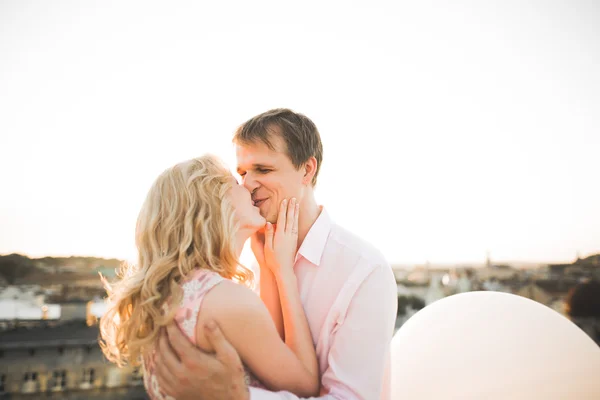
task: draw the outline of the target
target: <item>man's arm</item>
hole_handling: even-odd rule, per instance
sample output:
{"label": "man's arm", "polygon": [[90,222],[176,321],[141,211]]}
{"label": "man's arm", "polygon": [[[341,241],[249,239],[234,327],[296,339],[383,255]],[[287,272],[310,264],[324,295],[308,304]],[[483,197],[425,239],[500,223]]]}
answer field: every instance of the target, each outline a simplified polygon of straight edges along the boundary
{"label": "man's arm", "polygon": [[[352,295],[348,306],[338,318],[338,325],[331,334],[333,343],[329,353],[329,367],[322,378],[323,396],[312,399],[327,400],[379,400],[382,390],[390,391],[384,385],[384,369],[389,359],[389,350],[397,309],[397,290],[394,277],[388,265],[375,268]],[[248,395],[244,382],[242,365],[236,352],[216,328],[216,333],[206,332],[215,350],[215,355],[207,354],[196,348],[179,332],[175,325],[168,329],[171,343],[163,336],[159,342],[157,372],[160,385],[169,392],[178,394],[177,398],[183,400],[210,400],[215,399],[246,400]],[[300,398],[288,392],[271,392],[250,387],[250,400],[299,400]]]}
{"label": "man's arm", "polygon": [[[397,311],[397,288],[393,274],[389,266],[383,265],[375,268],[354,293],[346,310],[340,310],[346,314],[340,316],[339,323],[334,329],[332,343],[328,358],[329,366],[322,378],[323,396],[312,399],[329,400],[379,400],[383,391],[389,392],[389,387],[385,387],[384,378],[385,369],[389,361],[389,352]],[[250,387],[250,400],[299,400],[300,398],[288,392],[275,393]]]}
{"label": "man's arm", "polygon": [[183,400],[246,400],[250,398],[245,382],[244,370],[238,354],[231,344],[226,340],[217,324],[210,320],[204,327],[206,337],[215,351],[215,355],[205,353],[195,346],[188,340],[174,323],[170,325],[161,333],[158,345],[158,362],[155,366],[155,372],[161,388],[170,393],[177,393],[177,398]]}
{"label": "man's arm", "polygon": [[[306,356],[300,353],[302,346],[289,346],[282,341],[264,304],[252,291],[245,287],[230,281],[224,281],[208,293],[203,300],[203,317],[200,316],[195,328],[198,343],[205,342],[204,350],[210,351],[205,334],[203,318],[214,320],[231,346],[237,351],[240,359],[266,387],[276,391],[285,390],[306,397],[318,394],[319,386],[318,368],[313,368]],[[202,372],[202,361],[196,358],[202,354],[187,351],[177,355],[182,362],[184,369],[195,370],[198,374],[197,381],[180,380],[175,373],[175,387],[164,387],[165,393],[179,400],[187,399],[188,390],[184,386],[195,386],[195,394],[204,400],[208,396],[201,378],[205,376]],[[165,361],[160,348],[155,360],[155,366]],[[312,341],[308,331],[302,342]],[[171,330],[169,339],[175,343]],[[299,298],[297,307],[302,308]],[[217,360],[220,352],[216,351]],[[195,353],[196,357],[189,357]],[[204,360],[208,359],[205,355]]]}

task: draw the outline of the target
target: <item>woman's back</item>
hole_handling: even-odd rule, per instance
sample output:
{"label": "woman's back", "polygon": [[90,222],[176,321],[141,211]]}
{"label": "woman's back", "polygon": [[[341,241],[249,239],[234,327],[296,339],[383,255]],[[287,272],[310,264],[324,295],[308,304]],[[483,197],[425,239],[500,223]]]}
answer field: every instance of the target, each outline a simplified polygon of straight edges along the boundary
{"label": "woman's back", "polygon": [[[200,313],[203,302],[207,293],[217,285],[222,282],[227,280],[215,272],[204,269],[196,269],[181,286],[183,291],[183,297],[177,308],[174,318],[181,331],[185,334],[189,341],[205,351],[213,351],[209,344],[204,337],[197,338],[197,325],[204,322],[203,314],[207,314],[206,312]],[[165,395],[160,388],[157,380],[154,374],[155,363],[154,350],[151,355],[144,359],[144,384],[149,395],[152,400],[170,399],[170,397]],[[262,387],[262,386],[246,368],[246,383],[250,386]],[[165,310],[169,307],[165,304]]]}

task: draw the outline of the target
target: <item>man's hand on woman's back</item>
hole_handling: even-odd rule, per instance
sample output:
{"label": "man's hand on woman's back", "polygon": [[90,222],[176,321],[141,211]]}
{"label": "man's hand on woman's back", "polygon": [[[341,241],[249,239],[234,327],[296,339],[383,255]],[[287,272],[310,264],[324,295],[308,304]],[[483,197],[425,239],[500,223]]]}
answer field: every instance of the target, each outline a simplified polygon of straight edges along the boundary
{"label": "man's hand on woman's back", "polygon": [[167,394],[179,400],[249,400],[249,393],[244,378],[244,370],[237,352],[225,338],[217,324],[213,322],[205,326],[205,335],[215,350],[215,354],[208,354],[194,346],[182,333],[174,322],[162,332],[158,344],[155,372],[160,386]]}

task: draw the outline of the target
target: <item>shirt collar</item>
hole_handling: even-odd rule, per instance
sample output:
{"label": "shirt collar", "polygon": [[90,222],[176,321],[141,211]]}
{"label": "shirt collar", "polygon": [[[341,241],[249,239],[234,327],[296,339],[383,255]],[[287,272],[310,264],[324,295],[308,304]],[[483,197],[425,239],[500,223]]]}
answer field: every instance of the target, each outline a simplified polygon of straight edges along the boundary
{"label": "shirt collar", "polygon": [[297,253],[296,258],[296,262],[299,256],[303,257],[313,264],[319,266],[332,225],[332,222],[324,207],[321,206],[321,211],[317,219],[310,228]]}

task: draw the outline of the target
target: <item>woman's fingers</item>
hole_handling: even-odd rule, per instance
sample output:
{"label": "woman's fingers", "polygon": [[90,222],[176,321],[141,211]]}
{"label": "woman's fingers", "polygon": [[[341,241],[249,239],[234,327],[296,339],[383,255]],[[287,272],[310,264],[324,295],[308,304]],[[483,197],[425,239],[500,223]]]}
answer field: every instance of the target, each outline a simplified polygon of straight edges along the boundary
{"label": "woman's fingers", "polygon": [[284,199],[281,203],[280,207],[279,214],[277,221],[277,232],[285,232],[286,223],[287,219],[286,220],[287,210],[288,200]]}
{"label": "woman's fingers", "polygon": [[288,233],[292,231],[295,218],[296,199],[292,198],[289,202],[287,209],[285,232]]}
{"label": "woman's fingers", "polygon": [[295,207],[295,211],[293,220],[292,233],[295,236],[299,235],[298,234],[299,214],[300,203],[296,203]]}
{"label": "woman's fingers", "polygon": [[267,250],[272,252],[273,250],[273,238],[274,234],[273,229],[273,225],[269,222],[268,221],[266,225],[265,236],[265,240],[264,249],[268,249]]}

